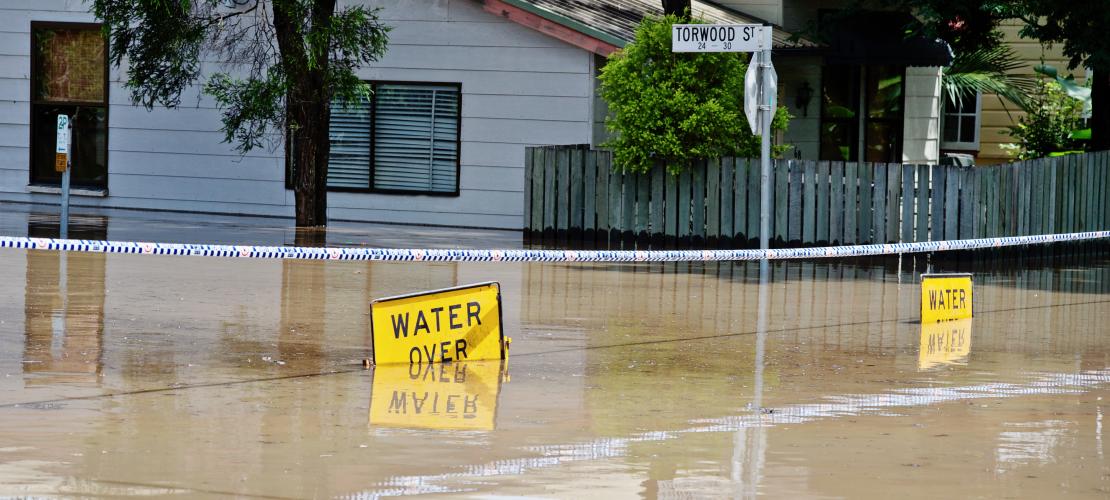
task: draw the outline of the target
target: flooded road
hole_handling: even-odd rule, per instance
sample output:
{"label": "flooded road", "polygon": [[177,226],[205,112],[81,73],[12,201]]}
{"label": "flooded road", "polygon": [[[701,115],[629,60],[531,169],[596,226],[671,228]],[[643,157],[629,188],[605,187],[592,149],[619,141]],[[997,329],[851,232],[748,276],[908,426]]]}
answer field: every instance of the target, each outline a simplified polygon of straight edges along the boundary
{"label": "flooded road", "polygon": [[[1103,440],[1110,379],[1110,258],[1089,256],[1032,265],[995,264],[975,270],[975,318],[969,322],[924,329],[918,321],[920,261],[873,260],[775,263],[766,292],[766,331],[760,332],[758,264],[628,264],[384,263],[241,260],[0,250],[0,496],[167,495],[279,498],[370,497],[397,495],[696,498],[709,497],[889,497],[892,490],[908,497],[1108,497],[1110,469]],[[506,334],[514,339],[509,362],[363,369],[370,347],[367,301],[374,298],[490,280],[501,282]],[[936,270],[969,270],[967,265],[937,263]]]}

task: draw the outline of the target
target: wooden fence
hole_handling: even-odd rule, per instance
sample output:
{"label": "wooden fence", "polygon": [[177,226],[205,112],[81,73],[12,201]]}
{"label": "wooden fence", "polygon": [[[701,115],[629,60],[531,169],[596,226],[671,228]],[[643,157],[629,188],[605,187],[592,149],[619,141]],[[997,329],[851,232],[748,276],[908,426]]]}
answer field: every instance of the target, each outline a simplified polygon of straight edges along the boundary
{"label": "wooden fence", "polygon": [[[1110,226],[1110,151],[974,167],[901,164],[779,160],[773,162],[771,231],[773,246],[841,245],[944,240],[1102,230]],[[622,174],[613,170],[611,152],[579,146],[527,147],[524,224],[529,241],[596,248],[757,247],[759,233],[760,171],[758,160],[726,158],[701,162],[677,177],[657,168],[646,174]]]}

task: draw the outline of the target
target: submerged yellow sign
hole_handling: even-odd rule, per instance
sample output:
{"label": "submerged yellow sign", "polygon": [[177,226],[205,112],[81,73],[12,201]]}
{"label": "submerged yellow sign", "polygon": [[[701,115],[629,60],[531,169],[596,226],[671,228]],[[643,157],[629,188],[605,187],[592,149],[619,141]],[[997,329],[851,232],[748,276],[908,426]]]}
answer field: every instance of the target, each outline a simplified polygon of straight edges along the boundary
{"label": "submerged yellow sign", "polygon": [[507,379],[504,375],[504,360],[410,365],[384,365],[374,367],[369,417],[369,424],[377,426],[434,429],[494,430],[497,406],[502,380]]}
{"label": "submerged yellow sign", "polygon": [[923,323],[969,318],[973,317],[972,286],[972,278],[970,274],[923,274],[921,281],[921,319]]}
{"label": "submerged yellow sign", "polygon": [[920,347],[918,363],[918,368],[923,370],[939,365],[965,362],[970,352],[972,321],[971,317],[963,319],[943,322],[922,323],[921,328]]}
{"label": "submerged yellow sign", "polygon": [[455,361],[505,359],[505,347],[502,328],[499,285],[496,281],[376,300],[371,303],[372,360],[377,365],[395,363],[435,363]]}

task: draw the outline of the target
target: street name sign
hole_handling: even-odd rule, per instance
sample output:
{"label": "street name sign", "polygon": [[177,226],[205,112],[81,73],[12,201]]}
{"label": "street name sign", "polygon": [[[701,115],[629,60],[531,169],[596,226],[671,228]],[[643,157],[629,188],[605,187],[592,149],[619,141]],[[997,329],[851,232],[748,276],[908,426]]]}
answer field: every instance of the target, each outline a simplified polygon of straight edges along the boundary
{"label": "street name sign", "polygon": [[371,313],[372,361],[375,365],[398,363],[416,364],[474,360],[494,360],[505,359],[506,353],[501,317],[501,297],[498,282],[483,283],[373,300],[370,305]]}
{"label": "street name sign", "polygon": [[923,274],[921,278],[921,323],[930,323],[969,318],[973,317],[972,289],[973,285],[971,274]]}
{"label": "street name sign", "polygon": [[502,381],[506,379],[503,360],[401,365],[382,365],[373,367],[369,416],[370,426],[430,429],[493,430],[495,426],[497,407]]}
{"label": "street name sign", "polygon": [[771,49],[771,27],[754,24],[673,24],[672,29],[672,52],[753,52]]}

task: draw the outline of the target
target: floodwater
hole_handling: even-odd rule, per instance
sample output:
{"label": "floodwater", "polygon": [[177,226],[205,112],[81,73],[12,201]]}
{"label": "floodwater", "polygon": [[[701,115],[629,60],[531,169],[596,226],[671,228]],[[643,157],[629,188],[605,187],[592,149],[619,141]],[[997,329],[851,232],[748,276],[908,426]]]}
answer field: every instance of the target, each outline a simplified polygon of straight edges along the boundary
{"label": "floodwater", "polygon": [[[1102,497],[1110,496],[1110,470],[1103,432],[1110,391],[1110,252],[1045,262],[998,262],[975,270],[975,317],[971,322],[924,329],[918,321],[920,259],[849,262],[775,262],[761,298],[758,264],[655,264],[375,263],[245,260],[0,250],[0,496],[149,496],[297,498],[370,498],[395,495],[634,498],[773,497],[807,498]],[[369,299],[489,280],[501,282],[507,335],[514,339],[508,363],[463,363],[430,367],[362,368],[370,346],[367,303]],[[967,269],[970,265],[935,263],[936,270]]]}

